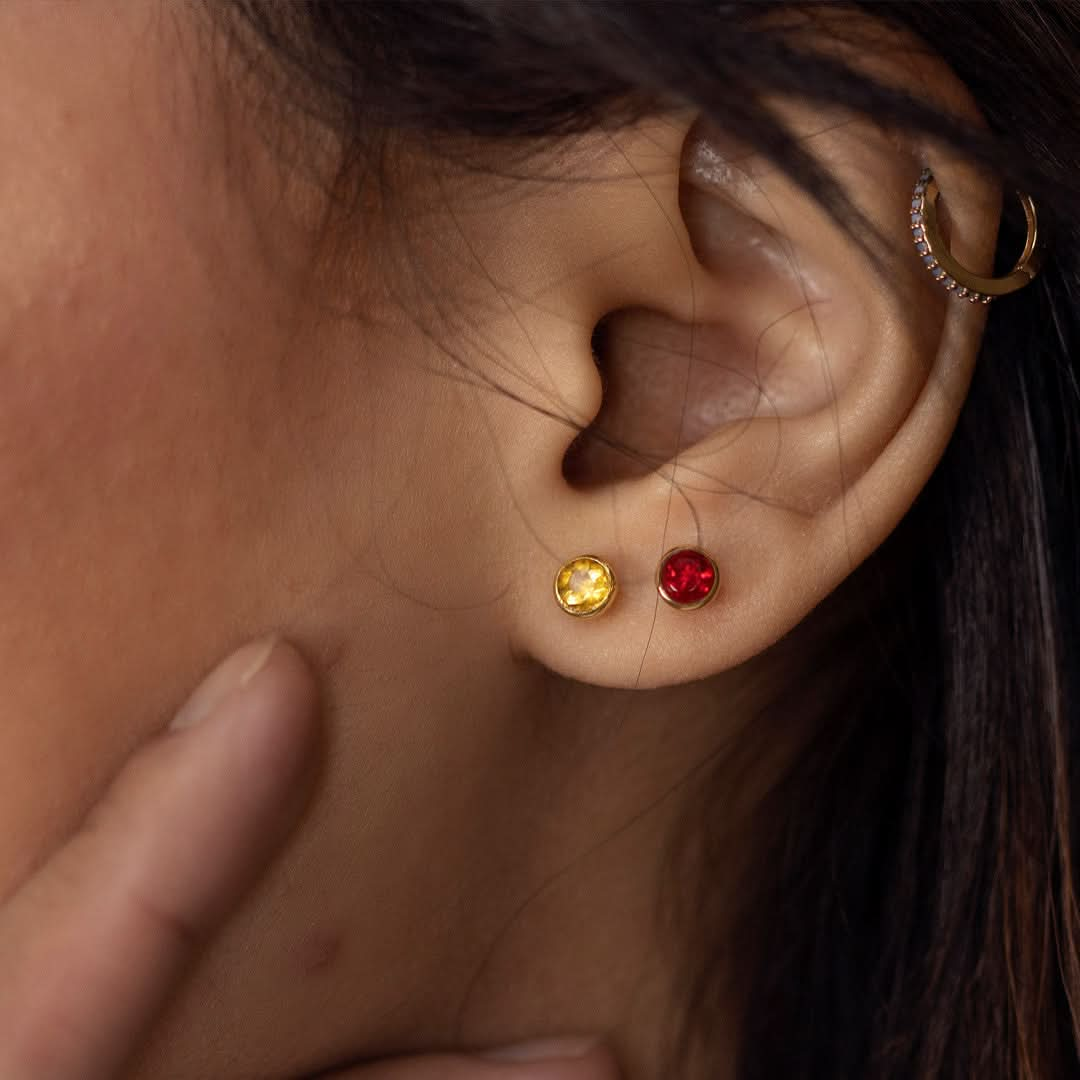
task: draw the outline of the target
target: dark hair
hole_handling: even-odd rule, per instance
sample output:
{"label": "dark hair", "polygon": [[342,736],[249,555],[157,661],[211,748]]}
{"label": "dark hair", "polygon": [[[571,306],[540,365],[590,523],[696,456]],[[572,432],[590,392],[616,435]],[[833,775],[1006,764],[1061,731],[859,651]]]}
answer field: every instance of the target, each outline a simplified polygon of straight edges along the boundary
{"label": "dark hair", "polygon": [[[741,1079],[918,1080],[982,1077],[1050,1078],[1080,1075],[1080,928],[1074,867],[1076,752],[1080,721],[1076,688],[1080,394],[1074,350],[1080,321],[1080,4],[923,0],[816,6],[706,0],[379,0],[269,4],[239,0],[227,11],[270,52],[294,95],[339,132],[348,162],[362,162],[379,130],[540,142],[688,104],[767,155],[842,216],[844,195],[763,103],[777,91],[849,108],[948,140],[1053,211],[1054,254],[1035,284],[990,308],[985,340],[957,430],[941,464],[901,527],[855,576],[860,608],[818,658],[817,673],[844,692],[793,765],[771,790],[758,818],[760,859],[735,943],[715,916],[707,859],[724,814],[702,785],[696,850],[706,860],[684,928],[687,999],[681,1070],[690,1059],[714,1063],[712,1006],[727,992],[716,973],[736,962],[743,1002],[737,1074]],[[989,126],[979,130],[900,90],[876,84],[815,44],[815,34],[864,34],[865,21],[837,17],[860,8],[879,26],[905,30],[943,58],[970,89]],[[802,684],[779,699],[762,724],[797,718]]]}

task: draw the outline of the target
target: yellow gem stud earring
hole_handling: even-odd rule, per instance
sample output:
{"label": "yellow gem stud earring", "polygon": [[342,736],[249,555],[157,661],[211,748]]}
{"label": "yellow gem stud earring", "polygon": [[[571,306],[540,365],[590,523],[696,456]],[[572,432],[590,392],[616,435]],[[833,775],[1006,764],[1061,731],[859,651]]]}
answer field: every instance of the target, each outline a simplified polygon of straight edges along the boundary
{"label": "yellow gem stud earring", "polygon": [[939,189],[930,169],[924,168],[913,191],[910,222],[915,248],[925,266],[935,279],[958,298],[989,304],[993,298],[1013,292],[1030,283],[1037,274],[1043,260],[1044,244],[1039,232],[1036,208],[1030,196],[1017,192],[1026,217],[1027,233],[1023,251],[1010,272],[1002,277],[984,277],[969,270],[957,261],[948,250],[940,231],[937,210]]}
{"label": "yellow gem stud earring", "polygon": [[579,617],[587,617],[597,615],[606,609],[614,598],[617,588],[615,575],[610,565],[593,555],[582,555],[568,561],[557,571],[554,581],[554,596],[560,607],[569,614]]}

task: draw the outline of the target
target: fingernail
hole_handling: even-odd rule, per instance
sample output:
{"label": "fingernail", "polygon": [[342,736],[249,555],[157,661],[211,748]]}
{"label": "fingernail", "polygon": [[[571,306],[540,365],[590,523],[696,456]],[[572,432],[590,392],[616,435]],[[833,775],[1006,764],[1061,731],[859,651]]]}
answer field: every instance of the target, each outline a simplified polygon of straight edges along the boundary
{"label": "fingernail", "polygon": [[523,1063],[532,1063],[576,1059],[584,1056],[597,1046],[601,1040],[595,1036],[574,1036],[572,1037],[553,1037],[533,1040],[480,1052],[476,1056],[493,1061]]}
{"label": "fingernail", "polygon": [[246,685],[264,668],[275,645],[279,639],[276,634],[242,646],[221,663],[207,676],[177,713],[169,726],[171,730],[181,730],[195,725],[207,717],[221,700],[231,692]]}

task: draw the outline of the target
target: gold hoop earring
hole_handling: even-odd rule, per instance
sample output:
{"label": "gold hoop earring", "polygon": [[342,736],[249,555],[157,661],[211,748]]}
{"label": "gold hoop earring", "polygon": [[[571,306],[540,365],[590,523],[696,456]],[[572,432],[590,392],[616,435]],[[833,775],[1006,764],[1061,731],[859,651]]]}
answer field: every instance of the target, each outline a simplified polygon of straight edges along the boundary
{"label": "gold hoop earring", "polygon": [[608,607],[614,598],[617,590],[617,582],[614,572],[609,564],[593,555],[582,555],[568,561],[559,568],[554,578],[554,593],[556,601],[565,613],[578,617],[588,617],[598,615]]}
{"label": "gold hoop earring", "polygon": [[914,189],[911,205],[911,227],[916,250],[927,269],[937,281],[959,298],[988,305],[993,298],[1016,291],[1032,281],[1041,267],[1044,249],[1039,232],[1036,208],[1030,196],[1017,192],[1027,221],[1027,233],[1023,251],[1008,274],[998,277],[984,277],[969,270],[957,261],[948,250],[940,231],[936,205],[940,192],[931,170],[924,168]]}

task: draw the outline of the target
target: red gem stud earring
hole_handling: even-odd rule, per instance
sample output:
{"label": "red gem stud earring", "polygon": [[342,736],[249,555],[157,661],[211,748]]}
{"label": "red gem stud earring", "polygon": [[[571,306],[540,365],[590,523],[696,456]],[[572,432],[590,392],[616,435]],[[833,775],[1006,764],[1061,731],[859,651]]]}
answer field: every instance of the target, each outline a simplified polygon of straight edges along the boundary
{"label": "red gem stud earring", "polygon": [[716,594],[718,583],[718,572],[716,564],[710,556],[696,548],[681,546],[668,551],[659,562],[656,578],[657,589],[662,599],[670,605],[681,610],[692,610],[702,607]]}

